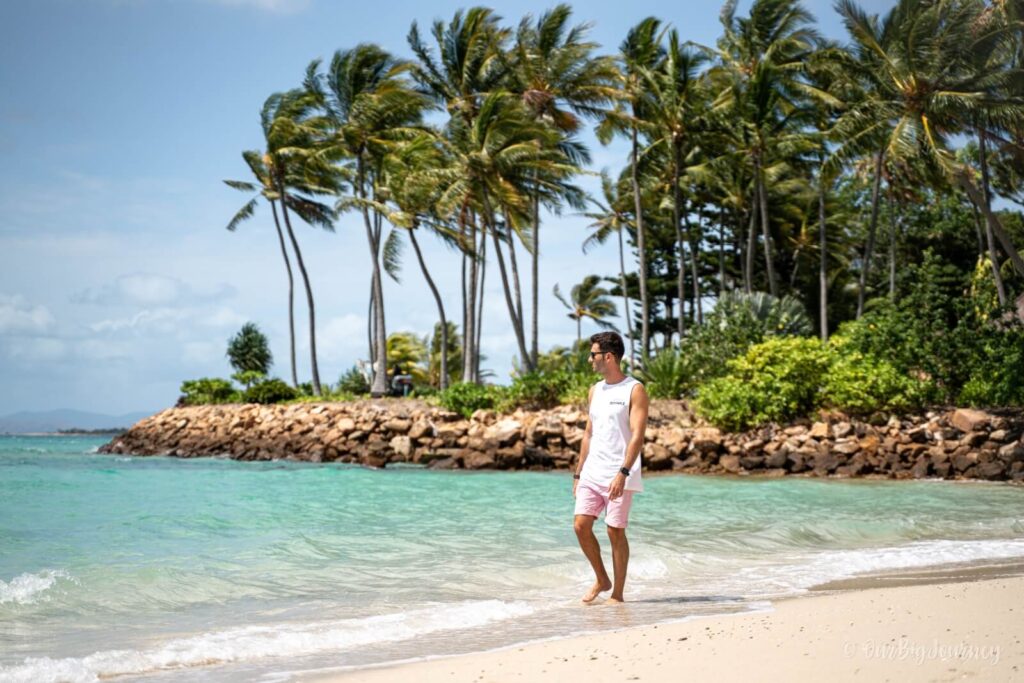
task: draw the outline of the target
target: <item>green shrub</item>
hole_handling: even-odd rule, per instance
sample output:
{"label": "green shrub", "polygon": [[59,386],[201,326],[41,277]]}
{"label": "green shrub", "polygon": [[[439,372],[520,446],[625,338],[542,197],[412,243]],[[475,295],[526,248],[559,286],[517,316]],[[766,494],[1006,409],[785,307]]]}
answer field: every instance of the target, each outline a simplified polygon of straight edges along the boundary
{"label": "green shrub", "polygon": [[188,380],[183,382],[180,389],[184,399],[185,404],[190,405],[219,404],[239,401],[241,397],[229,380],[217,378],[202,378],[194,380]]}
{"label": "green shrub", "polygon": [[[676,373],[680,377],[681,391],[672,397],[677,397],[682,393],[692,393],[699,385],[728,373],[727,362],[742,355],[751,347],[773,337],[807,335],[812,332],[812,325],[801,303],[792,297],[776,298],[762,292],[747,294],[740,292],[730,292],[723,295],[706,318],[703,325],[693,327],[682,341],[679,350],[683,363]],[[666,386],[670,392],[676,391],[677,387],[670,383]],[[651,364],[658,362],[656,357]]]}
{"label": "green shrub", "polygon": [[752,347],[741,357],[728,361],[728,374],[701,386],[695,403],[698,413],[713,423],[728,429],[737,430],[768,422],[779,422],[808,414],[819,404],[821,389],[830,361],[828,349],[818,340],[811,338],[790,337],[772,339]]}
{"label": "green shrub", "polygon": [[353,366],[341,375],[337,387],[338,391],[357,395],[369,393],[370,386],[363,374],[357,366]]}
{"label": "green shrub", "polygon": [[471,416],[473,412],[479,409],[494,409],[501,398],[504,390],[500,387],[480,385],[475,383],[464,382],[452,385],[442,392],[438,393],[436,398],[441,406],[448,410],[459,413],[465,417]]}
{"label": "green shrub", "polygon": [[977,334],[970,363],[970,377],[960,391],[958,403],[981,407],[1002,406],[1024,406],[1024,326],[1020,322],[1004,323],[1000,325],[989,324]]}
{"label": "green shrub", "polygon": [[651,398],[662,399],[678,399],[682,397],[687,388],[691,384],[692,374],[692,367],[688,360],[688,356],[679,350],[673,349],[664,349],[648,361],[647,365],[638,373],[640,379],[644,382],[646,390]]}
{"label": "green shrub", "polygon": [[928,383],[914,379],[899,371],[892,363],[848,348],[848,342],[844,337],[832,337],[829,347],[833,357],[825,379],[822,396],[823,405],[848,413],[865,415],[883,411],[903,411],[919,407],[928,401],[932,386]]}
{"label": "green shrub", "polygon": [[569,373],[560,370],[552,372],[532,372],[519,375],[513,378],[511,385],[506,389],[503,399],[498,407],[502,412],[512,410],[518,407],[528,410],[538,410],[550,408],[559,405],[562,392],[568,382]]}
{"label": "green shrub", "polygon": [[280,379],[275,378],[262,381],[249,388],[244,394],[244,400],[249,403],[271,404],[295,399],[299,395],[297,391]]}

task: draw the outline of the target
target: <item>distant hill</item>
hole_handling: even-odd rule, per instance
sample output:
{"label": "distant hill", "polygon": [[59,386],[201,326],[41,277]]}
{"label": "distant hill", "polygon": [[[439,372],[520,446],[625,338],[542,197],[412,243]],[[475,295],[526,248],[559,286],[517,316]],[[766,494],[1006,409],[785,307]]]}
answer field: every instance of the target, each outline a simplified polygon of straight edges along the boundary
{"label": "distant hill", "polygon": [[139,412],[120,415],[109,415],[69,409],[60,409],[49,411],[24,411],[0,417],[0,433],[52,433],[64,429],[73,429],[90,430],[126,428],[153,413],[147,412]]}

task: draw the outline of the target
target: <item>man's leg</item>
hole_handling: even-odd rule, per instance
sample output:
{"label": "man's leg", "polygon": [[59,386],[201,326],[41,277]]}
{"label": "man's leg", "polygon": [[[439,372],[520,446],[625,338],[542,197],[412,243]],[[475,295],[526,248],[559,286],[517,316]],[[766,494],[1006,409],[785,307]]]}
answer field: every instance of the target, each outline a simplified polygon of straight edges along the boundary
{"label": "man's leg", "polygon": [[611,588],[612,584],[602,560],[600,547],[592,528],[596,517],[581,514],[575,516],[574,528],[581,548],[590,562],[595,573],[596,579],[595,583],[582,599],[583,602],[592,602],[600,592]]}
{"label": "man's leg", "polygon": [[610,602],[624,602],[623,594],[629,557],[629,547],[625,528],[607,526],[608,535],[611,541],[614,573],[614,585],[612,593],[609,599]]}

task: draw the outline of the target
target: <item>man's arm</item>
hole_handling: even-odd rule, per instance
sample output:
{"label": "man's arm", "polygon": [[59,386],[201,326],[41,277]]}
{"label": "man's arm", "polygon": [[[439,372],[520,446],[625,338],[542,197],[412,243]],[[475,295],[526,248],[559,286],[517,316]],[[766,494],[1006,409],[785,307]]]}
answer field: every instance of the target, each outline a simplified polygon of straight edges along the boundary
{"label": "man's arm", "polygon": [[[588,395],[588,405],[587,422],[580,449],[580,457],[575,468],[574,473],[578,476],[582,471],[583,465],[589,453],[590,440],[592,435],[592,425],[590,417],[589,406],[593,395],[594,387],[591,385]],[[575,497],[578,480],[574,478],[573,485],[573,495]]]}
{"label": "man's arm", "polygon": [[[639,457],[643,447],[649,408],[649,398],[643,385],[639,383],[634,386],[631,393],[629,418],[631,431],[631,438],[626,448],[625,459],[622,467],[630,469]],[[627,476],[619,472],[609,486],[609,499],[616,499],[622,495]]]}

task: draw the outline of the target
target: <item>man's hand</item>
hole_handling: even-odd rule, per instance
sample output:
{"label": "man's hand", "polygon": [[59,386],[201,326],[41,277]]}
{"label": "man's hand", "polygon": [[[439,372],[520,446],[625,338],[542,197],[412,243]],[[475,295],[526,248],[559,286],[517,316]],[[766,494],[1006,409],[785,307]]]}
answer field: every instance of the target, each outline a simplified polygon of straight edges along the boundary
{"label": "man's hand", "polygon": [[608,487],[609,497],[610,500],[615,500],[623,495],[626,478],[621,472],[617,474]]}

